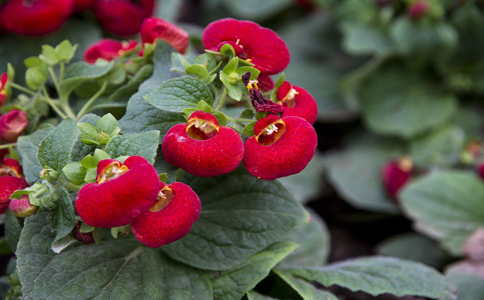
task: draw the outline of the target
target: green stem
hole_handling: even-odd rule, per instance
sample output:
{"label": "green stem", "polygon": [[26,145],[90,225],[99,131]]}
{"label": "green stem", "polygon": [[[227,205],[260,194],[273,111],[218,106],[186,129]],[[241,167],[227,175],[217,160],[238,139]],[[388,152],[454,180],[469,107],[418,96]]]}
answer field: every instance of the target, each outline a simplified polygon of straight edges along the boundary
{"label": "green stem", "polygon": [[218,65],[212,70],[211,70],[209,74],[212,75],[219,70],[220,66],[222,65],[223,61],[220,61]]}
{"label": "green stem", "polygon": [[92,104],[103,94],[106,89],[107,85],[107,82],[105,82],[100,90],[94,95],[92,97],[83,107],[77,116],[77,119],[80,119],[83,115],[87,113],[87,111]]}
{"label": "green stem", "polygon": [[222,97],[216,110],[219,111],[221,110],[225,101],[227,93],[226,92],[226,88],[225,86],[222,94]]}
{"label": "green stem", "polygon": [[64,75],[64,69],[65,65],[63,61],[60,65],[60,71],[59,80],[59,84],[62,83]]}
{"label": "green stem", "polygon": [[35,92],[28,89],[24,87],[14,83],[10,82],[9,85],[10,86],[13,88],[14,88],[25,93],[29,94],[33,96],[37,95],[36,94]]}
{"label": "green stem", "polygon": [[57,78],[53,69],[50,65],[48,68],[48,70],[50,75],[53,81],[55,87],[59,95],[59,97],[61,97],[60,94],[60,88]]}
{"label": "green stem", "polygon": [[226,116],[229,121],[234,124],[238,122],[253,122],[257,120],[254,119],[247,119],[239,118],[235,118],[228,116]]}
{"label": "green stem", "polygon": [[48,103],[54,110],[62,119],[66,119],[67,117],[57,106],[55,102],[50,98],[45,87],[45,85],[43,85],[42,88],[44,95],[44,96]]}
{"label": "green stem", "polygon": [[11,147],[16,147],[17,145],[17,143],[12,143],[8,144],[0,145],[0,149],[7,149]]}

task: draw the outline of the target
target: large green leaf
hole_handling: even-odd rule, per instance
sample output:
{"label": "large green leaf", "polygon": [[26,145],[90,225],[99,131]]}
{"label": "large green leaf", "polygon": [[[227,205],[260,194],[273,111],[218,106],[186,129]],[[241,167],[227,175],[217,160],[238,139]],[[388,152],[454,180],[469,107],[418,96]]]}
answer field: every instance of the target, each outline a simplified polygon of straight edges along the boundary
{"label": "large green leaf", "polygon": [[247,294],[248,299],[251,300],[274,300],[276,299],[268,296],[262,295],[254,291],[249,291]]}
{"label": "large green leaf", "polygon": [[433,298],[453,299],[451,293],[447,290],[446,283],[444,276],[435,270],[431,268],[419,263],[392,258],[376,257],[369,257],[350,260],[323,267],[306,268],[302,269],[291,268],[282,270],[297,278],[301,278],[310,281],[315,281],[327,287],[334,285],[338,285],[349,289],[353,291],[363,291],[374,296],[387,293],[399,296],[412,295]]}
{"label": "large green leaf", "polygon": [[9,211],[11,210],[6,210],[5,213],[5,238],[11,250],[14,252],[16,251],[18,242],[20,238],[21,230],[22,232],[22,227],[20,223],[18,218]]}
{"label": "large green leaf", "polygon": [[185,76],[176,78],[165,81],[162,85],[154,90],[149,94],[144,97],[150,104],[157,108],[165,111],[182,113],[185,108],[197,108],[198,103],[203,100],[211,106],[213,105],[213,97],[211,92],[207,85],[206,85],[194,77],[188,76]]}
{"label": "large green leaf", "polygon": [[273,245],[249,258],[246,262],[229,270],[219,272],[212,281],[214,297],[218,299],[237,300],[242,298],[244,294],[253,288],[263,279],[267,276],[272,268],[281,260],[297,247],[297,245],[293,243],[287,243],[281,242]]}
{"label": "large green leaf", "polygon": [[54,242],[59,240],[70,234],[72,230],[77,222],[73,202],[68,192],[63,187],[60,191],[56,209],[53,214],[51,222],[56,230],[56,236]]}
{"label": "large green leaf", "polygon": [[476,229],[484,227],[484,183],[476,174],[460,171],[442,171],[432,173],[417,180],[408,185],[400,194],[401,203],[404,210],[415,222],[418,230],[438,240],[454,255],[461,255],[463,244]]}
{"label": "large green leaf", "polygon": [[41,143],[39,147],[37,157],[40,164],[43,168],[49,167],[59,172],[69,162],[73,148],[79,136],[79,130],[76,122],[71,118],[67,118],[48,134],[48,135]]}
{"label": "large green leaf", "polygon": [[446,271],[446,278],[450,285],[456,289],[457,299],[462,300],[484,300],[484,279],[476,274],[471,274],[464,272],[460,270],[451,270]]}
{"label": "large green leaf", "polygon": [[427,237],[412,232],[393,236],[377,245],[377,252],[382,255],[420,262],[436,268],[441,268],[450,261],[449,255],[440,246],[437,242]]}
{"label": "large green leaf", "polygon": [[275,269],[275,273],[280,277],[296,291],[298,292],[301,297],[305,300],[311,300],[315,299],[326,300],[338,300],[338,298],[332,294],[328,292],[318,289],[308,282],[302,279],[293,277],[289,272],[285,272],[282,270]]}
{"label": "large green leaf", "polygon": [[112,157],[114,158],[122,156],[140,156],[144,158],[148,161],[153,164],[157,153],[160,132],[155,130],[145,131],[147,132],[120,135],[113,137],[106,145],[105,151]]}
{"label": "large green leaf", "polygon": [[314,212],[310,210],[312,220],[308,223],[302,224],[294,228],[286,237],[286,241],[291,241],[298,244],[299,246],[296,250],[291,253],[280,262],[278,266],[320,266],[326,263],[330,250],[330,236],[324,221]]}
{"label": "large green leaf", "polygon": [[277,241],[282,239],[288,231],[298,225],[308,221],[308,214],[283,186],[276,182],[259,180],[241,169],[230,174],[209,178],[200,178],[189,176],[186,181],[194,190],[202,201],[202,209],[199,218],[188,235],[176,242],[165,246],[161,249],[171,257],[186,264],[203,269],[214,270],[225,270],[242,263],[251,256]]}
{"label": "large green leaf", "polygon": [[394,140],[370,137],[367,136],[362,138],[358,138],[351,142],[345,150],[327,155],[325,160],[328,168],[328,176],[340,195],[351,204],[358,208],[373,211],[389,213],[398,213],[398,208],[394,203],[387,195],[382,183],[381,173],[381,169],[384,164],[402,154],[402,148],[400,144]]}
{"label": "large green leaf", "polygon": [[78,62],[69,65],[65,70],[64,79],[60,86],[62,93],[69,93],[83,82],[99,78],[105,75],[113,68],[114,64],[115,63],[111,62],[105,64],[97,65],[89,64],[85,62]]}
{"label": "large green leaf", "polygon": [[140,87],[140,91],[148,91],[158,87],[165,81],[169,79],[181,76],[181,73],[172,72],[171,69],[172,65],[171,60],[172,53],[177,53],[167,42],[161,40],[157,40],[153,56],[154,69],[152,75],[149,79],[142,83]]}
{"label": "large green leaf", "polygon": [[213,299],[210,282],[205,275],[193,269],[170,260],[162,255],[156,250],[146,248],[133,239],[128,239],[105,241],[98,245],[74,247],[56,255],[49,248],[55,234],[47,223],[47,217],[45,213],[41,213],[27,219],[17,252],[19,276],[22,284],[25,299],[150,299]]}
{"label": "large green leaf", "polygon": [[39,129],[30,135],[24,136],[20,136],[17,142],[17,148],[18,152],[19,152],[26,181],[31,185],[35,182],[40,181],[39,174],[43,168],[39,162],[37,155],[39,147],[41,143],[54,128],[52,125],[48,125],[40,129]]}
{"label": "large green leaf", "polygon": [[342,26],[342,28],[344,35],[344,40],[343,45],[347,52],[356,55],[378,54],[383,55],[387,54],[393,51],[394,45],[392,41],[384,29],[375,26],[356,23],[347,23]]}
{"label": "large green leaf", "polygon": [[112,100],[117,102],[128,101],[130,97],[138,91],[140,85],[145,81],[152,76],[153,70],[153,66],[149,65],[145,65],[125,84],[119,87],[115,92],[110,95],[108,99]]}
{"label": "large green leaf", "polygon": [[406,138],[410,138],[423,133],[440,125],[451,118],[457,111],[456,100],[453,95],[445,94],[440,90],[434,87],[434,83],[419,73],[406,71],[399,67],[394,66],[382,70],[372,76],[361,85],[360,96],[362,111],[365,122],[371,130],[377,133],[389,135],[397,135]]}

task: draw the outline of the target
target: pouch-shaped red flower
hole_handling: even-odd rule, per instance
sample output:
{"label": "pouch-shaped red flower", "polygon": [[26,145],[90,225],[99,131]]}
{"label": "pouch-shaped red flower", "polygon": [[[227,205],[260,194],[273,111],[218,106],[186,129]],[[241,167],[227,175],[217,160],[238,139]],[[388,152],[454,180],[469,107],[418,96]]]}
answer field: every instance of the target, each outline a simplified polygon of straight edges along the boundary
{"label": "pouch-shaped red flower", "polygon": [[285,81],[279,88],[277,92],[278,103],[284,108],[284,112],[281,117],[293,116],[297,116],[307,120],[309,123],[314,124],[316,121],[318,114],[318,109],[317,104],[314,98],[304,89],[300,87],[291,85],[289,82]]}
{"label": "pouch-shaped red flower", "polygon": [[8,96],[7,85],[8,81],[8,77],[7,73],[2,73],[0,76],[0,107],[3,106],[4,102],[7,100]]}
{"label": "pouch-shaped red flower", "polygon": [[28,184],[25,180],[22,174],[22,168],[19,163],[15,160],[10,158],[4,158],[0,167],[0,213],[4,213],[9,205],[10,201],[10,196],[17,190],[27,188]]}
{"label": "pouch-shaped red flower", "polygon": [[28,123],[28,119],[26,113],[22,111],[18,110],[12,110],[4,115],[0,117],[0,140],[9,143],[15,142],[20,135],[22,134],[23,130],[27,127]]}
{"label": "pouch-shaped red flower", "polygon": [[84,60],[88,63],[93,64],[100,58],[110,61],[122,56],[125,53],[130,51],[137,47],[138,43],[136,40],[122,41],[111,39],[102,39],[87,48],[84,54]]}
{"label": "pouch-shaped red flower", "polygon": [[141,37],[143,44],[148,43],[150,44],[154,43],[156,39],[160,39],[165,41],[169,43],[174,49],[182,54],[186,52],[188,46],[189,40],[189,36],[187,32],[179,27],[169,22],[162,19],[156,18],[147,18],[143,23],[141,29]]}

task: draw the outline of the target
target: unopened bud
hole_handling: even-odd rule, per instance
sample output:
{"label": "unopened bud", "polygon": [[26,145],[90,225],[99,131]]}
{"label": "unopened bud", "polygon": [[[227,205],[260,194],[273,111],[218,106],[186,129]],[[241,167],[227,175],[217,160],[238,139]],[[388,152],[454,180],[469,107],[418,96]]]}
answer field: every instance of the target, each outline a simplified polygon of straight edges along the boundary
{"label": "unopened bud", "polygon": [[80,242],[86,245],[90,245],[95,243],[95,240],[91,231],[86,233],[81,232],[81,222],[77,222],[75,226],[72,231],[74,238]]}
{"label": "unopened bud", "polygon": [[33,215],[37,210],[37,206],[34,206],[30,204],[29,198],[27,195],[23,195],[20,199],[12,199],[9,204],[9,209],[15,216],[24,218]]}
{"label": "unopened bud", "polygon": [[411,172],[413,168],[413,162],[409,157],[405,156],[398,160],[391,161],[384,165],[382,169],[382,178],[384,186],[389,195],[394,199],[396,199],[398,193],[405,184],[409,181]]}

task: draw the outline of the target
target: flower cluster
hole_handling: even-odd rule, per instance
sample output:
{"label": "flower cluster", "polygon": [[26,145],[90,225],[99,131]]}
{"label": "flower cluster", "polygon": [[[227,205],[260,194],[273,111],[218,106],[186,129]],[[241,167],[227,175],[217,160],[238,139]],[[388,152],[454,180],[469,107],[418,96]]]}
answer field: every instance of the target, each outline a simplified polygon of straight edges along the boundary
{"label": "flower cluster", "polygon": [[155,0],[149,0],[132,1],[124,0],[10,0],[5,4],[0,6],[0,33],[4,29],[5,31],[23,35],[43,35],[54,31],[63,25],[72,14],[78,13],[82,13],[88,10],[92,10],[101,26],[108,31],[117,35],[126,36],[137,34],[140,30],[143,21],[152,15],[154,8]]}

